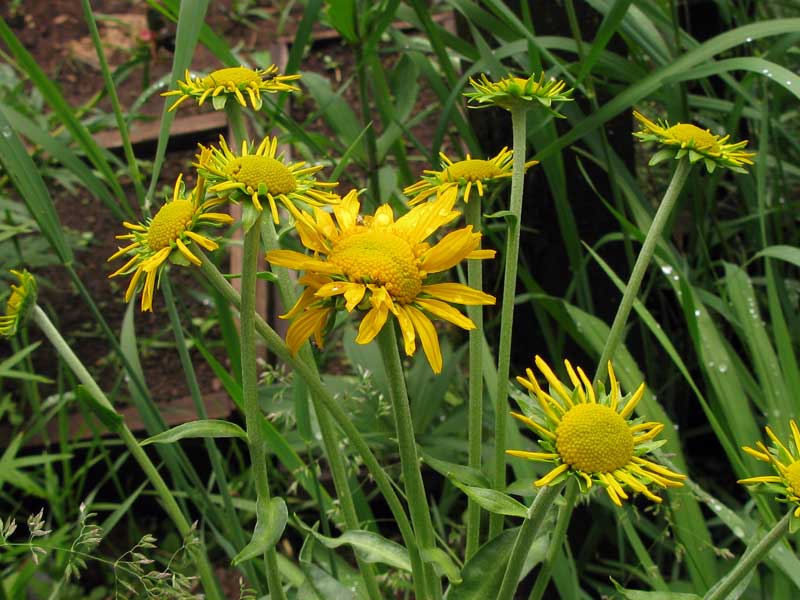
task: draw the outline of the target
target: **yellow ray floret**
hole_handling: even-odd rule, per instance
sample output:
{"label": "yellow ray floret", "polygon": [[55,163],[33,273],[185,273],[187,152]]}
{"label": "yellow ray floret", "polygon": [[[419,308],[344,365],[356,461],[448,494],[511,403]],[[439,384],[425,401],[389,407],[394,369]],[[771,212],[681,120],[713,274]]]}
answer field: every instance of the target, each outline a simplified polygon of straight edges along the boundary
{"label": "yellow ray floret", "polygon": [[300,74],[280,75],[278,69],[274,64],[265,69],[252,69],[242,66],[219,69],[206,76],[195,75],[193,76],[187,68],[184,81],[176,81],[178,89],[165,92],[161,96],[178,96],[177,100],[170,106],[169,111],[173,111],[189,98],[195,98],[198,105],[203,105],[207,99],[211,98],[214,108],[221,111],[231,95],[241,106],[246,107],[248,98],[253,109],[260,110],[262,103],[262,94],[289,91],[299,91],[298,87],[290,83],[300,78]]}
{"label": "yellow ray floret", "polygon": [[0,336],[8,338],[16,334],[20,326],[26,319],[35,304],[38,290],[36,281],[32,274],[23,269],[22,271],[13,270],[9,271],[19,282],[15,285],[11,285],[10,293],[6,301],[5,314],[0,315]]}
{"label": "yellow ray floret", "polygon": [[514,107],[523,107],[539,105],[545,107],[552,115],[559,117],[563,117],[553,109],[553,103],[571,101],[572,89],[566,89],[566,82],[550,78],[545,82],[545,75],[543,71],[538,78],[534,74],[526,78],[511,76],[505,77],[496,82],[491,81],[484,73],[477,79],[469,78],[473,90],[464,93],[471,103],[469,107],[478,108],[495,105],[510,111]]}
{"label": "yellow ray floret", "polygon": [[[467,154],[466,159],[454,162],[443,153],[439,154],[441,161],[441,170],[425,170],[419,182],[404,188],[404,194],[411,197],[409,204],[414,205],[424,201],[435,194],[439,194],[453,188],[463,192],[463,198],[465,203],[469,202],[472,189],[476,189],[479,197],[484,198],[485,187],[503,181],[512,175],[513,151],[505,147],[495,156],[488,159],[476,159]],[[529,161],[524,164],[526,169],[539,163],[537,161]]]}
{"label": "yellow ray floret", "polygon": [[211,251],[218,249],[218,243],[196,231],[206,225],[218,226],[232,223],[230,215],[211,211],[220,204],[220,199],[205,200],[205,184],[202,176],[193,191],[186,196],[182,176],[178,176],[171,200],[164,204],[152,218],[137,224],[122,222],[128,233],[116,236],[119,240],[126,240],[130,242],[109,257],[108,261],[127,256],[128,261],[108,277],[132,275],[125,296],[125,302],[129,301],[138,290],[142,289],[141,311],[152,311],[153,294],[168,261],[185,265],[200,265],[201,261],[191,250],[192,245]]}
{"label": "yellow ray floret", "polygon": [[321,182],[316,180],[315,174],[322,169],[323,165],[309,166],[304,162],[287,163],[282,154],[277,154],[278,140],[274,137],[265,137],[257,146],[244,141],[240,153],[236,154],[230,150],[224,138],[220,136],[219,147],[201,148],[202,152],[195,164],[199,173],[207,178],[209,185],[208,192],[233,201],[238,201],[249,198],[257,212],[263,211],[262,200],[268,201],[273,221],[279,223],[278,200],[296,217],[299,211],[294,203],[301,202],[311,206],[320,206],[339,202],[339,197],[328,190],[337,186],[338,182]]}
{"label": "yellow ray floret", "polygon": [[649,164],[653,165],[672,157],[679,159],[687,156],[692,163],[702,161],[709,172],[713,172],[718,165],[736,172],[746,173],[745,165],[752,165],[756,153],[744,151],[749,141],[729,143],[730,135],[721,136],[711,133],[709,129],[704,130],[692,124],[681,123],[671,126],[665,121],[653,122],[635,110],[633,115],[645,128],[633,134],[641,140],[655,142],[661,145],[662,149],[651,158]]}
{"label": "yellow ray floret", "polygon": [[306,272],[301,281],[305,289],[294,307],[283,317],[292,319],[287,334],[287,344],[294,353],[312,334],[321,347],[329,316],[336,310],[364,312],[355,342],[366,344],[375,338],[391,315],[399,323],[406,355],[414,355],[418,337],[431,367],[436,374],[442,370],[442,357],[437,334],[432,318],[444,320],[464,329],[474,329],[474,324],[451,304],[474,305],[494,304],[494,297],[459,283],[430,282],[430,275],[449,270],[464,259],[493,258],[494,250],[479,250],[481,235],[468,227],[451,232],[432,246],[427,239],[460,214],[452,209],[456,193],[452,190],[432,202],[418,205],[396,220],[389,205],[380,206],[373,215],[361,215],[357,194],[354,190],[332,207],[333,215],[315,206],[313,216],[305,213],[297,219],[296,226],[301,242],[313,255],[287,250],[272,250],[266,255],[269,263]]}
{"label": "yellow ray floret", "polygon": [[[629,497],[628,492],[640,493],[653,502],[661,502],[661,498],[650,490],[653,485],[664,488],[681,486],[685,476],[643,458],[664,442],[653,441],[664,428],[662,423],[628,419],[644,393],[644,383],[633,394],[620,398],[619,386],[611,362],[608,367],[611,390],[608,394],[594,389],[587,375],[579,366],[576,370],[567,360],[564,365],[571,385],[564,384],[541,357],[535,356],[535,363],[547,382],[553,395],[544,392],[531,369],[526,369],[526,376],[516,379],[529,390],[538,402],[539,414],[531,416],[511,412],[513,416],[524,423],[537,434],[542,452],[507,450],[508,455],[535,461],[552,463],[554,467],[533,484],[542,487],[570,477],[576,478],[582,491],[587,492],[597,483],[604,488],[613,503],[619,505]],[[617,409],[622,401],[622,410]]]}
{"label": "yellow ray floret", "polygon": [[774,442],[773,448],[768,448],[760,441],[756,443],[758,449],[742,447],[746,453],[760,461],[768,463],[773,469],[774,475],[757,476],[743,479],[737,482],[747,485],[762,485],[772,492],[777,494],[780,501],[795,505],[793,509],[794,517],[800,518],[800,431],[793,418],[789,423],[792,439],[790,444],[783,444],[770,428],[766,427],[767,436]]}

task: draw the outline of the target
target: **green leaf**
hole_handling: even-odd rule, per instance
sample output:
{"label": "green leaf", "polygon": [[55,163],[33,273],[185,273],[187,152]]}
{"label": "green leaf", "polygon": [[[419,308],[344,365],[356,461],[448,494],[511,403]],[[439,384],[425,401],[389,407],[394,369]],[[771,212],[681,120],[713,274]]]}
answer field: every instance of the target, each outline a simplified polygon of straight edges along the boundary
{"label": "green leaf", "polygon": [[141,446],[157,443],[165,444],[172,443],[187,438],[236,438],[247,440],[247,434],[239,425],[223,420],[207,419],[182,424],[148,438],[140,443]]}
{"label": "green leaf", "polygon": [[351,545],[362,560],[369,563],[383,563],[411,573],[411,565],[408,552],[403,546],[387,539],[376,533],[363,530],[351,530],[347,531],[337,538],[329,537],[321,534],[300,522],[302,527],[328,548],[334,549],[344,545]]}
{"label": "green leaf", "polygon": [[471,498],[480,506],[491,513],[526,518],[529,509],[516,500],[505,494],[496,490],[480,487],[464,485],[456,481],[452,481],[454,485],[460,489]]}
{"label": "green leaf", "polygon": [[519,528],[514,528],[505,531],[481,547],[477,553],[466,563],[461,573],[463,579],[460,584],[449,588],[447,595],[447,600],[485,600],[496,597]]}
{"label": "green leaf", "polygon": [[63,264],[73,263],[72,250],[67,241],[59,218],[55,210],[47,187],[41,177],[37,168],[12,128],[5,114],[0,110],[0,164],[8,175],[43,234]]}
{"label": "green leaf", "polygon": [[466,485],[488,488],[491,484],[486,476],[478,470],[467,466],[443,461],[435,458],[420,448],[420,455],[423,461],[436,471],[441,474],[450,479]]}
{"label": "green leaf", "polygon": [[421,559],[425,562],[433,565],[434,569],[439,576],[445,575],[452,584],[460,584],[463,580],[458,567],[454,562],[449,555],[439,548],[424,548],[420,550]]}
{"label": "green leaf", "polygon": [[773,245],[765,248],[754,255],[753,258],[748,261],[748,263],[760,257],[769,257],[778,259],[800,267],[800,248],[786,245]]}
{"label": "green leaf", "polygon": [[259,499],[256,509],[257,515],[257,521],[251,541],[232,559],[232,565],[236,566],[243,562],[260,556],[269,548],[275,545],[280,538],[285,528],[288,518],[288,510],[284,498],[276,497],[268,501],[264,499]]}
{"label": "green leaf", "polygon": [[[49,79],[30,53],[25,48],[16,37],[3,19],[0,19],[0,37],[15,57],[19,66],[30,78],[32,82],[40,91],[59,119],[74,138],[89,160],[101,173],[117,198],[121,199],[126,197],[103,151],[93,139],[85,126],[80,122],[54,82]],[[121,202],[111,206],[116,217],[120,219],[133,214],[129,205]]]}
{"label": "green leaf", "polygon": [[514,226],[517,220],[516,216],[512,211],[508,210],[502,210],[489,214],[485,214],[484,218],[488,220],[493,219],[505,219],[509,226]]}
{"label": "green leaf", "polygon": [[355,43],[359,40],[355,30],[356,24],[356,3],[352,0],[329,0],[326,13],[327,19],[331,26],[341,35],[343,39],[350,43]]}

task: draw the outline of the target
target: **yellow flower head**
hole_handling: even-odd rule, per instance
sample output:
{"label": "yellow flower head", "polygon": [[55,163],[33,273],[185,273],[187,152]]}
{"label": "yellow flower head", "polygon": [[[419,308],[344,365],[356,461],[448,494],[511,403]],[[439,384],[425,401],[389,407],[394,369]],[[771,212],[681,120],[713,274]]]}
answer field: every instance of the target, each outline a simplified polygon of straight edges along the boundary
{"label": "yellow flower head", "polygon": [[299,201],[312,206],[337,203],[340,197],[326,190],[337,186],[339,182],[318,182],[314,176],[323,166],[305,166],[306,162],[286,163],[282,154],[276,156],[278,141],[275,137],[265,137],[257,147],[244,141],[239,155],[233,154],[221,135],[219,148],[211,147],[209,152],[201,145],[203,152],[195,165],[200,173],[206,177],[210,185],[209,192],[233,201],[250,198],[256,211],[263,211],[261,199],[268,200],[273,221],[277,224],[279,219],[277,199],[297,218],[299,211],[294,204]]}
{"label": "yellow flower head", "polygon": [[573,89],[565,90],[567,84],[560,80],[551,79],[545,82],[545,75],[543,71],[537,80],[534,74],[527,78],[509,76],[495,82],[490,81],[485,74],[481,74],[479,81],[470,77],[470,82],[474,91],[463,93],[471,102],[478,103],[470,107],[481,108],[491,105],[496,105],[509,111],[516,106],[533,106],[537,103],[543,106],[556,117],[563,117],[552,108],[553,102],[559,102],[572,101],[571,94]]}
{"label": "yellow flower head", "polygon": [[779,500],[796,505],[793,514],[795,518],[800,518],[800,432],[795,421],[790,419],[790,426],[793,444],[784,445],[769,427],[765,428],[767,434],[774,444],[773,448],[768,448],[760,441],[756,442],[757,448],[743,447],[745,452],[758,460],[769,463],[775,474],[767,476],[758,476],[739,480],[738,483],[749,485],[764,484],[772,491],[782,496]]}
{"label": "yellow flower head", "polygon": [[4,315],[0,315],[0,336],[10,337],[16,334],[20,325],[28,315],[35,304],[38,290],[35,278],[26,270],[18,271],[10,269],[10,273],[16,277],[19,283],[11,286],[11,292],[6,302],[6,310]]}
{"label": "yellow flower head", "polygon": [[644,383],[632,394],[620,397],[620,387],[610,361],[608,366],[611,394],[596,393],[584,371],[579,366],[577,372],[568,361],[564,361],[572,386],[562,383],[543,359],[536,355],[535,363],[549,384],[550,394],[540,387],[532,370],[526,369],[526,377],[516,377],[518,381],[536,397],[540,410],[535,411],[536,419],[516,413],[511,414],[532,429],[539,437],[539,444],[545,452],[533,452],[518,450],[507,450],[507,454],[535,461],[551,462],[557,466],[533,484],[540,487],[574,476],[585,494],[597,482],[604,488],[612,501],[619,506],[629,497],[626,490],[641,493],[654,502],[661,502],[661,498],[650,491],[648,486],[652,484],[665,488],[682,486],[683,476],[647,459],[645,455],[662,445],[665,441],[655,441],[656,436],[663,430],[664,424],[629,418],[645,391]]}
{"label": "yellow flower head", "polygon": [[165,92],[161,96],[180,96],[170,107],[168,111],[173,111],[188,98],[196,98],[198,105],[202,105],[210,96],[215,110],[220,110],[224,108],[229,95],[233,96],[240,105],[247,107],[245,92],[254,110],[260,110],[262,103],[262,94],[286,91],[299,91],[298,87],[289,83],[300,78],[301,74],[287,75],[279,75],[276,65],[272,65],[265,69],[250,69],[242,66],[219,69],[206,76],[192,76],[187,68],[184,81],[177,81],[178,89]]}
{"label": "yellow flower head", "polygon": [[450,304],[477,305],[494,304],[494,297],[459,283],[435,283],[429,280],[431,275],[448,270],[464,259],[485,259],[494,257],[494,250],[478,250],[482,234],[473,232],[471,226],[451,232],[434,245],[425,242],[431,235],[460,214],[452,209],[456,197],[454,190],[433,202],[418,205],[396,220],[389,204],[381,205],[372,216],[361,216],[357,193],[351,190],[333,210],[333,215],[316,207],[313,215],[296,222],[302,244],[315,254],[311,256],[290,250],[273,250],[266,255],[271,264],[306,271],[300,282],[305,288],[297,303],[283,318],[292,319],[285,340],[294,353],[313,334],[318,345],[322,347],[325,328],[334,311],[344,309],[350,312],[357,309],[366,313],[361,321],[356,342],[366,345],[379,333],[391,312],[400,324],[406,355],[414,355],[417,334],[434,373],[442,372],[442,359],[437,333],[431,319],[435,316],[468,330],[474,328],[474,323]]}
{"label": "yellow flower head", "polygon": [[[477,189],[479,197],[484,197],[484,186],[510,177],[512,173],[513,151],[505,147],[496,155],[488,160],[474,159],[468,154],[465,160],[454,162],[443,153],[438,154],[443,162],[441,171],[425,170],[420,181],[404,189],[404,194],[413,197],[409,204],[414,205],[422,202],[435,193],[440,194],[452,188],[459,190],[463,187],[464,191],[463,196],[465,203],[469,201],[470,193],[473,187]],[[525,169],[538,163],[538,161],[530,161],[525,163]]]}
{"label": "yellow flower head", "polygon": [[734,143],[728,143],[729,135],[723,137],[713,134],[708,130],[704,130],[692,124],[679,123],[671,126],[665,121],[654,123],[635,110],[634,117],[644,125],[645,129],[633,134],[641,140],[656,142],[664,147],[652,157],[649,163],[651,166],[669,158],[679,159],[688,155],[690,162],[694,163],[702,160],[710,174],[717,166],[724,167],[736,172],[747,173],[743,165],[752,165],[755,153],[743,151],[749,141],[746,140]]}
{"label": "yellow flower head", "polygon": [[110,261],[122,256],[130,256],[129,260],[108,278],[133,273],[125,295],[125,302],[129,301],[139,286],[142,275],[145,275],[141,302],[141,311],[152,311],[153,292],[160,281],[161,274],[168,261],[183,265],[193,264],[198,267],[202,261],[189,249],[192,243],[209,251],[217,249],[219,244],[196,231],[203,225],[224,225],[233,222],[230,215],[209,211],[221,203],[220,198],[204,201],[205,194],[204,181],[200,178],[196,187],[186,196],[181,174],[176,182],[172,199],[163,205],[153,217],[139,224],[123,222],[124,227],[130,231],[115,238],[131,241],[127,246],[121,248],[107,260]]}

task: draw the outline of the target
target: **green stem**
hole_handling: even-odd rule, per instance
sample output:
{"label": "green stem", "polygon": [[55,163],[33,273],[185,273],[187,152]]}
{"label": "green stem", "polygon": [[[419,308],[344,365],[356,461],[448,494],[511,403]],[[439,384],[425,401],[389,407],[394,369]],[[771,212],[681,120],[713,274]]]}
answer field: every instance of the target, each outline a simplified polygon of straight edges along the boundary
{"label": "green stem", "polygon": [[530,548],[534,541],[539,528],[552,504],[561,491],[563,484],[559,484],[552,486],[547,486],[541,489],[529,508],[527,516],[519,530],[506,567],[501,585],[496,600],[512,600],[518,585],[521,573]]}
{"label": "green stem", "polygon": [[[378,461],[359,431],[337,401],[323,384],[318,374],[311,367],[291,353],[281,337],[257,314],[254,326],[267,347],[279,359],[294,369],[295,373],[306,381],[312,394],[343,431],[346,439],[354,445],[384,498],[394,518],[409,554],[416,591],[416,596],[421,599],[429,597],[424,592],[423,567],[411,524],[400,500],[395,491],[392,481]],[[239,295],[204,253],[196,250],[202,261],[201,269],[211,285],[230,303],[237,308],[241,306],[241,299]]]}
{"label": "green stem", "polygon": [[686,182],[691,169],[691,164],[687,156],[680,160],[669,185],[653,219],[635,263],[597,365],[597,370],[594,379],[595,383],[604,381],[608,362],[612,359],[615,351],[622,340],[624,328],[643,279],[663,230]]}
{"label": "green stem", "polygon": [[[181,536],[185,538],[192,533],[192,527],[180,509],[173,494],[150,459],[141,447],[133,434],[121,419],[115,430],[152,484],[165,510],[175,525]],[[52,344],[61,357],[95,401],[106,410],[118,415],[116,410],[95,381],[41,308],[36,304],[33,309],[33,320]],[[202,545],[193,555],[205,591],[209,598],[223,600],[210,563]]]}
{"label": "green stem", "polygon": [[[390,398],[392,405],[406,496],[414,530],[419,546],[424,549],[432,549],[436,547],[435,535],[421,472],[403,369],[399,354],[393,320],[385,323],[378,335],[377,339],[389,385]],[[426,564],[423,571],[433,598],[441,597],[441,586],[431,566]]]}
{"label": "green stem", "polygon": [[[467,315],[476,326],[469,333],[469,366],[468,433],[468,466],[480,472],[482,463],[483,386],[483,367],[482,363],[483,343],[483,306],[467,306]],[[467,510],[465,559],[469,560],[477,551],[480,543],[480,532],[481,514],[479,505],[469,497]],[[468,260],[467,265],[468,271],[467,275],[469,288],[483,291],[482,264],[477,260]],[[474,231],[481,232],[481,204],[476,198],[470,203],[466,203],[466,214],[467,224],[472,226]]]}
{"label": "green stem", "polygon": [[[504,276],[498,356],[497,391],[495,399],[494,415],[495,421],[493,479],[494,488],[503,492],[506,486],[505,471],[506,430],[508,406],[508,384],[515,298],[516,294],[517,274],[525,167],[526,135],[526,110],[524,106],[515,106],[511,111],[513,143],[513,161],[510,196],[510,209],[512,216],[509,224],[504,261]],[[503,515],[492,514],[490,518],[489,539],[494,537],[502,531]]]}
{"label": "green stem", "polygon": [[[169,276],[162,278],[161,288],[178,352],[181,364],[195,409],[199,418],[204,420],[208,418],[195,372],[184,335]],[[224,467],[219,450],[214,440],[207,437],[204,441],[223,503],[226,521],[221,521],[229,532],[236,547],[242,548],[248,543],[233,504]],[[248,562],[243,567],[251,582],[256,583],[256,573]]]}
{"label": "green stem", "polygon": [[380,182],[378,170],[378,157],[376,135],[370,116],[371,112],[369,101],[370,94],[368,78],[369,76],[364,54],[363,44],[359,41],[353,45],[356,62],[356,75],[359,86],[359,95],[362,123],[365,130],[365,142],[367,153],[367,174],[369,181],[369,202],[376,206],[381,202],[380,195]]}
{"label": "green stem", "polygon": [[[339,440],[331,417],[326,410],[321,410],[316,396],[312,396],[314,406],[326,456],[332,475],[337,496],[341,506],[346,528],[351,531],[361,529],[351,489],[348,480],[344,459],[339,449]],[[356,553],[356,560],[368,594],[372,600],[381,600],[381,594],[376,577],[375,566],[364,561]],[[286,268],[271,266],[273,272],[278,279],[278,288],[284,307],[288,308],[294,304],[293,285]],[[261,234],[267,251],[280,249],[278,237],[273,219],[262,219]],[[309,345],[305,343],[299,353],[300,360],[319,378],[317,366]]]}
{"label": "green stem", "polygon": [[247,129],[240,106],[235,101],[228,101],[225,107],[227,120],[234,137],[235,146],[233,149],[234,152],[239,152],[243,141],[247,140]]}
{"label": "green stem", "polygon": [[[254,225],[244,236],[241,288],[240,333],[242,370],[242,394],[249,448],[258,504],[267,504],[270,500],[266,448],[260,423],[261,411],[258,399],[257,363],[255,336],[256,294],[256,277],[260,247],[260,214]],[[265,551],[265,561],[270,597],[280,600],[285,599],[277,566],[276,549],[272,547]]]}
{"label": "green stem", "polygon": [[566,485],[564,497],[564,502],[560,508],[555,527],[552,533],[550,543],[543,563],[528,600],[540,600],[547,588],[556,558],[563,545],[570,520],[578,495],[578,481],[574,478],[570,478]]}
{"label": "green stem", "polygon": [[749,547],[734,568],[725,576],[704,596],[704,600],[723,600],[742,582],[752,569],[756,567],[767,555],[773,546],[788,532],[791,515],[790,511],[762,538],[755,544]]}

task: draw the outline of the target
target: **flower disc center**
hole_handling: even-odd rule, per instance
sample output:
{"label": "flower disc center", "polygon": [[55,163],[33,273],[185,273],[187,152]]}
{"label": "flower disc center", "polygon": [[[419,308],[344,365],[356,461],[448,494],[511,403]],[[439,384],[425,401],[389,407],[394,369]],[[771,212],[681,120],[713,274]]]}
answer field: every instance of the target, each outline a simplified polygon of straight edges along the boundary
{"label": "flower disc center", "polygon": [[422,283],[418,266],[418,261],[410,245],[403,239],[386,231],[367,231],[349,235],[338,241],[334,246],[328,258],[329,261],[341,268],[348,280],[363,283],[371,283],[384,286],[394,300],[403,304],[411,302],[419,293]]}
{"label": "flower disc center", "polygon": [[625,466],[633,456],[634,440],[625,419],[610,407],[598,404],[589,404],[581,403],[568,410],[556,430],[556,444],[558,452],[565,463],[576,469],[589,473],[608,473]]}
{"label": "flower disc center", "polygon": [[255,71],[242,67],[231,67],[214,71],[202,79],[201,84],[205,87],[214,87],[231,83],[235,85],[246,84],[253,82],[260,81],[261,77]]}
{"label": "flower disc center", "polygon": [[295,191],[297,186],[295,178],[291,171],[282,163],[276,159],[256,154],[238,157],[231,160],[225,168],[225,175],[237,182],[245,184],[249,189],[249,193],[257,192],[260,184],[265,184],[268,192],[273,195],[288,194]]}
{"label": "flower disc center", "polygon": [[800,459],[790,464],[787,469],[786,476],[793,495],[800,496]]}
{"label": "flower disc center", "polygon": [[160,250],[168,246],[175,241],[191,222],[194,212],[194,206],[190,200],[178,199],[165,204],[156,214],[151,221],[147,235],[147,245],[153,250]]}
{"label": "flower disc center", "polygon": [[686,124],[680,123],[666,130],[667,134],[671,136],[683,144],[686,145],[693,143],[693,147],[702,150],[719,151],[717,140],[717,136],[692,124]]}
{"label": "flower disc center", "polygon": [[449,166],[446,170],[446,179],[449,181],[459,181],[463,179],[469,181],[473,181],[488,179],[501,175],[502,171],[494,164],[486,160],[472,159],[457,162]]}

